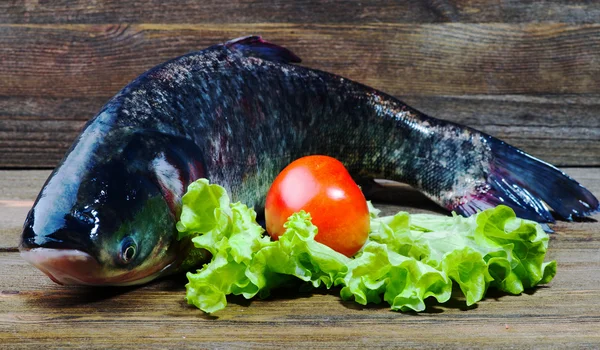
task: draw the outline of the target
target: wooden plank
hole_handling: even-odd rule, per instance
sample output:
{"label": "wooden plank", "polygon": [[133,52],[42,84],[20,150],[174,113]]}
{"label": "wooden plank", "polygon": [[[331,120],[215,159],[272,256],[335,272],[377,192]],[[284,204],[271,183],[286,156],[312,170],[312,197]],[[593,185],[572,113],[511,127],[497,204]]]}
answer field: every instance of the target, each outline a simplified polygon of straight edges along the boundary
{"label": "wooden plank", "polygon": [[378,24],[360,25],[240,24],[225,26],[214,24],[184,25],[139,24],[135,25],[0,25],[0,44],[3,63],[0,70],[4,82],[0,87],[0,96],[82,97],[110,97],[131,80],[154,65],[187,52],[250,33],[262,34],[271,41],[288,47],[304,58],[304,65],[339,74],[396,95],[527,94],[599,94],[600,86],[594,78],[600,73],[600,25],[533,24],[529,25],[481,24],[446,24],[428,25]]}
{"label": "wooden plank", "polygon": [[[408,95],[399,97],[410,105],[430,115],[467,125],[501,138],[541,159],[560,166],[600,166],[600,119],[597,114],[600,107],[600,95],[549,95],[545,96],[499,95],[423,96]],[[52,98],[48,97],[23,97],[14,96],[0,98],[0,167],[53,167],[59,162],[85,122],[97,112],[109,97]]]}
{"label": "wooden plank", "polygon": [[541,22],[593,23],[600,21],[600,4],[588,1],[558,0],[530,1],[499,0],[495,1],[477,0],[455,0],[391,1],[378,0],[365,2],[353,2],[330,0],[304,0],[291,2],[283,0],[267,1],[263,0],[201,1],[152,0],[134,3],[112,0],[91,3],[83,0],[71,1],[60,0],[43,2],[39,1],[9,0],[0,3],[0,23],[207,23],[259,23],[263,22],[302,23],[363,23],[378,22],[401,23],[462,22],[495,22],[516,23]]}
{"label": "wooden plank", "polygon": [[72,120],[85,121],[89,119],[98,112],[111,96],[103,96],[94,98],[82,95],[76,98],[55,98],[44,96],[35,97],[19,96],[0,96],[0,120],[10,120],[17,121],[28,120],[32,121],[41,120]]}

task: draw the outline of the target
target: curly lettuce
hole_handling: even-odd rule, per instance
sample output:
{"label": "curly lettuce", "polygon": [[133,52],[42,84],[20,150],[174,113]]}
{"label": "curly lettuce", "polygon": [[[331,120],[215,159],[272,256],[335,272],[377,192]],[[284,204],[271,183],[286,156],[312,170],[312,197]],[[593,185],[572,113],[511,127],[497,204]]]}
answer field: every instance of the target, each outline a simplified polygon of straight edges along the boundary
{"label": "curly lettuce", "polygon": [[202,178],[190,185],[182,200],[182,214],[177,226],[180,239],[191,239],[195,247],[209,251],[212,255],[211,260],[194,273],[187,272],[186,300],[209,314],[222,309],[227,305],[226,295],[242,295],[246,298],[267,297],[273,289],[297,281],[303,281],[313,287],[331,288],[340,285],[340,296],[346,300],[351,299],[360,304],[387,302],[393,310],[408,311],[423,311],[426,307],[426,299],[432,297],[442,304],[451,298],[453,282],[457,284],[465,296],[467,305],[471,305],[481,300],[490,286],[511,294],[519,294],[526,288],[549,282],[556,273],[556,262],[544,262],[549,237],[537,223],[517,218],[511,208],[503,206],[487,210],[470,217],[399,213],[391,216],[378,217],[378,211],[369,203],[371,214],[371,229],[367,243],[353,258],[349,258],[316,241],[318,230],[311,222],[310,214],[303,212],[292,214],[285,225],[285,233],[276,241],[271,241],[257,221],[255,211],[240,203],[231,203],[225,189]]}

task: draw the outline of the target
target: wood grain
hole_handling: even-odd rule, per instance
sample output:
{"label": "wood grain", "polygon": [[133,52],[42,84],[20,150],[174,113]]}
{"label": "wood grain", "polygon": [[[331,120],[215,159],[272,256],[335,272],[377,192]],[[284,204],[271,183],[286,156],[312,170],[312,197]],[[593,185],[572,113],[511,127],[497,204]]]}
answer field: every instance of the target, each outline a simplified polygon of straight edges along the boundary
{"label": "wood grain", "polygon": [[0,3],[0,23],[202,23],[255,23],[268,22],[291,23],[349,23],[356,24],[377,22],[398,23],[427,23],[450,22],[487,23],[495,22],[514,23],[545,22],[594,23],[600,21],[600,4],[592,1],[572,0],[517,1],[513,0],[425,0],[417,1],[407,0],[351,2],[336,0],[302,0],[296,1],[274,0],[238,0],[222,1],[212,0],[198,1],[156,0],[131,2],[112,0],[90,3],[84,0],[69,1],[65,0],[46,1],[32,0],[6,0]]}
{"label": "wood grain", "polygon": [[543,159],[558,165],[577,165],[596,166],[600,164],[600,137],[598,112],[600,87],[595,78],[600,72],[600,25],[535,24],[521,25],[439,24],[427,25],[381,24],[348,25],[344,24],[259,24],[210,24],[181,24],[95,25],[47,24],[0,25],[0,77],[0,167],[52,167],[57,164],[85,121],[95,114],[108,99],[137,75],[158,63],[186,52],[249,33],[260,33],[275,42],[290,47],[305,59],[304,65],[337,73],[403,98],[408,103],[430,115],[466,124],[499,137]]}
{"label": "wood grain", "polygon": [[[486,298],[474,306],[467,308],[458,292],[446,305],[431,303],[426,311],[420,314],[391,312],[384,306],[363,306],[339,300],[337,289],[330,292],[318,291],[312,294],[281,291],[271,299],[247,301],[241,298],[230,298],[228,307],[210,317],[184,303],[185,277],[173,277],[135,288],[109,288],[95,289],[60,286],[55,284],[9,249],[0,249],[0,348],[81,347],[120,348],[316,348],[481,348],[596,348],[600,346],[600,263],[600,223],[595,221],[574,223],[559,222],[550,240],[548,258],[558,260],[557,277],[549,284],[518,296],[508,296],[490,290]],[[0,175],[0,200],[24,201],[32,198],[48,173],[44,171],[2,171]],[[600,192],[600,168],[574,168],[567,171],[594,192]],[[413,194],[406,192],[406,200],[417,207],[382,206],[387,210],[431,211]],[[8,214],[0,208],[0,241],[18,233],[3,224]]]}
{"label": "wood grain", "polygon": [[8,96],[79,97],[109,97],[138,75],[157,64],[185,53],[248,34],[261,34],[272,42],[288,47],[302,57],[306,66],[329,71],[380,89],[394,95],[533,94],[599,94],[600,86],[595,78],[600,72],[600,25],[538,24],[534,25],[478,24],[436,24],[432,25],[372,24],[367,25],[233,24],[225,27],[217,24],[187,25],[140,24],[136,25],[32,25],[0,25],[0,42],[3,64],[0,68],[4,83],[0,87],[0,95]]}

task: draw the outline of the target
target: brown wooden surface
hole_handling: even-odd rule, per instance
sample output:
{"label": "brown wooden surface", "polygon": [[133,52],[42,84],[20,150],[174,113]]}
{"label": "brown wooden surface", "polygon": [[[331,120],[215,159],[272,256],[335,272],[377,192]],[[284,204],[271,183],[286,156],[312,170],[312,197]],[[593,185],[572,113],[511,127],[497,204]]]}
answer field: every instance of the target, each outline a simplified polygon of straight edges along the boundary
{"label": "brown wooden surface", "polygon": [[[323,348],[553,348],[600,348],[600,230],[599,215],[589,222],[568,223],[560,222],[552,227],[557,231],[550,238],[548,258],[558,260],[557,277],[548,285],[517,296],[504,295],[491,291],[486,299],[468,309],[459,296],[444,305],[430,304],[426,312],[417,314],[392,312],[384,306],[363,307],[352,302],[341,302],[335,291],[310,294],[278,293],[273,299],[249,301],[232,297],[227,308],[211,317],[188,305],[183,300],[185,278],[171,278],[137,288],[93,289],[58,286],[20,258],[16,249],[21,224],[28,209],[47,175],[48,171],[0,171],[0,348],[30,347],[87,348],[91,346],[109,348]],[[402,186],[386,192],[387,198],[400,193],[402,206],[378,205],[388,212],[403,209],[413,212],[438,211],[427,200]],[[566,171],[595,193],[600,193],[600,168],[570,168]]]}
{"label": "brown wooden surface", "polygon": [[333,72],[364,83],[399,97],[415,107],[433,116],[464,123],[499,137],[545,160],[558,165],[600,166],[600,83],[600,3],[587,1],[549,0],[543,1],[485,0],[369,1],[270,1],[248,0],[220,1],[65,1],[9,0],[0,3],[0,168],[51,167],[56,165],[86,120],[93,116],[108,99],[135,77],[155,65],[173,57],[242,35],[257,34],[291,49],[304,59],[303,65]]}

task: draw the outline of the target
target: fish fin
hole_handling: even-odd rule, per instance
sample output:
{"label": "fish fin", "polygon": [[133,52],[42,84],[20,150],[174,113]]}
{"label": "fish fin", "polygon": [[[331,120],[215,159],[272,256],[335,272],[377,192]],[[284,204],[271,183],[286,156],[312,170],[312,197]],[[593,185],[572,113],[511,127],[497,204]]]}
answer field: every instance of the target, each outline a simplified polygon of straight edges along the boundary
{"label": "fish fin", "polygon": [[185,138],[151,130],[136,131],[125,151],[129,166],[137,168],[139,172],[148,173],[156,181],[172,211],[178,216],[181,203],[181,198],[187,189],[185,186],[198,179],[205,176],[202,152],[194,142]]}
{"label": "fish fin", "polygon": [[[453,210],[464,216],[469,216],[486,209],[493,208],[499,205],[509,205],[517,217],[524,219],[532,220],[538,222],[545,232],[550,233],[554,232],[547,223],[554,223],[555,221],[551,214],[543,203],[538,199],[525,190],[520,191],[505,185],[501,186],[481,198],[477,198],[459,206]],[[531,207],[527,207],[525,200],[529,201]],[[497,183],[497,179],[492,181]],[[506,197],[506,193],[511,193]],[[518,197],[514,197],[516,193]]]}
{"label": "fish fin", "polygon": [[486,185],[476,194],[465,203],[461,203],[452,209],[463,215],[471,215],[478,211],[502,204],[512,207],[518,217],[543,222],[554,222],[554,218],[550,212],[549,207],[561,218],[570,221],[577,217],[583,217],[598,211],[599,203],[592,193],[566,174],[557,168],[495,138],[488,136],[486,140],[490,146],[492,154],[492,158]]}
{"label": "fish fin", "polygon": [[464,216],[469,216],[481,211],[501,205],[505,205],[510,206],[518,217],[539,222],[554,222],[554,218],[542,201],[526,189],[519,186],[515,186],[511,179],[494,173],[488,175],[486,186],[466,201],[452,209]]}
{"label": "fish fin", "polygon": [[259,36],[246,36],[229,41],[224,44],[224,46],[230,49],[241,53],[245,56],[261,58],[262,59],[282,63],[300,63],[301,59],[288,49],[268,42],[264,40]]}
{"label": "fish fin", "polygon": [[180,199],[184,194],[184,181],[182,172],[176,164],[169,159],[163,151],[155,157],[151,162],[151,166],[150,167],[154,174],[164,195],[170,204],[179,204],[177,203],[170,203]]}
{"label": "fish fin", "polygon": [[530,193],[533,198],[537,197],[547,204],[558,216],[569,221],[574,218],[587,216],[598,211],[600,207],[598,199],[588,190],[561,170],[526,153],[497,139],[490,136],[489,140],[493,156],[491,174],[516,189]]}

